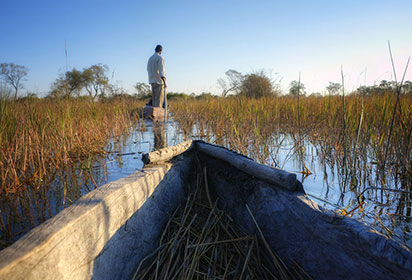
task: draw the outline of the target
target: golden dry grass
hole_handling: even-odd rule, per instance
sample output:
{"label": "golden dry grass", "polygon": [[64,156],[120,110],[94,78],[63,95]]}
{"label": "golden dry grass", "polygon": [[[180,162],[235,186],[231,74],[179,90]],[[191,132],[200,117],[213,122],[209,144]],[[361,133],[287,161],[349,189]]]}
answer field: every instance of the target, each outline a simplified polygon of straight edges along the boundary
{"label": "golden dry grass", "polygon": [[[108,138],[126,133],[139,114],[133,114],[144,103],[126,99],[108,99],[98,102],[93,102],[87,99],[70,99],[64,100],[42,99],[29,99],[12,100],[5,98],[0,98],[0,171],[0,202],[3,210],[0,214],[1,238],[6,245],[13,240],[18,233],[16,229],[24,231],[35,225],[32,211],[47,212],[43,209],[49,204],[42,200],[48,199],[48,190],[56,175],[61,170],[96,155],[104,155]],[[90,174],[85,174],[88,180],[94,180]]]}

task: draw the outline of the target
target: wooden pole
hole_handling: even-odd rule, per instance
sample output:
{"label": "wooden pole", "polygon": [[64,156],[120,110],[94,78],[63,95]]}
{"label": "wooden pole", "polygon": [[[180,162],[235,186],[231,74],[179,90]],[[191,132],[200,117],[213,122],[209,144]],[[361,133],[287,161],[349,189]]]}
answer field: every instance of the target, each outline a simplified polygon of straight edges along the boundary
{"label": "wooden pole", "polygon": [[164,120],[165,124],[167,121],[167,116],[168,110],[167,106],[168,108],[167,99],[167,87],[165,87],[164,90],[164,98],[165,102],[163,103],[165,103]]}

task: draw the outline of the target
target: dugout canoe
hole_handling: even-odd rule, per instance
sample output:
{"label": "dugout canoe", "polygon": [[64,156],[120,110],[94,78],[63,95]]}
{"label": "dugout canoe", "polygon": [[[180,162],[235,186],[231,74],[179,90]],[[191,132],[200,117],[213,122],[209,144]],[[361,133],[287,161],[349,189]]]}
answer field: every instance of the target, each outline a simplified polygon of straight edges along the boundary
{"label": "dugout canoe", "polygon": [[314,279],[412,279],[412,252],[403,245],[376,232],[369,227],[355,220],[322,208],[305,195],[302,185],[294,174],[259,164],[244,156],[221,147],[198,141],[187,141],[143,156],[147,166],[127,177],[105,185],[89,193],[54,217],[34,229],[12,245],[0,252],[0,279],[130,279],[140,261],[157,247],[161,233],[171,214],[184,199],[187,193],[187,186],[192,183],[198,170],[207,169],[207,178],[212,197],[219,198],[219,203],[246,232],[254,233],[257,229],[246,209],[247,204],[269,244],[287,265],[290,261],[298,265]]}
{"label": "dugout canoe", "polygon": [[154,121],[163,121],[164,119],[165,114],[166,110],[164,108],[160,107],[156,107],[148,106],[147,105],[142,108],[142,114],[143,118],[150,119],[151,119]]}

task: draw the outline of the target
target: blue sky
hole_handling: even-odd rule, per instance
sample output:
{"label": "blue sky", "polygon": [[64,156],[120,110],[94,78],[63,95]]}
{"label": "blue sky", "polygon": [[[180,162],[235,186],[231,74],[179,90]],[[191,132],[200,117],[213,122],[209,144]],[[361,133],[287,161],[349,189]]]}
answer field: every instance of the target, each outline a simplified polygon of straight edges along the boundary
{"label": "blue sky", "polygon": [[[109,66],[111,82],[122,86],[131,93],[136,82],[147,82],[146,63],[156,44],[163,44],[169,91],[192,93],[210,92],[219,93],[217,79],[225,76],[227,70],[234,69],[245,74],[263,69],[280,81],[285,92],[290,82],[298,78],[299,72],[308,92],[321,91],[327,86],[329,81],[341,82],[340,68],[343,67],[346,87],[351,90],[365,83],[370,85],[393,77],[387,43],[390,40],[399,78],[402,73],[408,57],[412,55],[412,1],[378,1],[365,0],[351,1],[244,1],[240,0],[178,1],[99,1],[95,0],[9,1],[2,0],[0,15],[0,62],[12,62],[27,66],[30,70],[25,86],[27,90],[43,93],[49,91],[51,83],[65,70],[65,41],[67,46],[69,68],[83,69],[93,64],[102,63]],[[405,77],[412,81],[412,68]]]}

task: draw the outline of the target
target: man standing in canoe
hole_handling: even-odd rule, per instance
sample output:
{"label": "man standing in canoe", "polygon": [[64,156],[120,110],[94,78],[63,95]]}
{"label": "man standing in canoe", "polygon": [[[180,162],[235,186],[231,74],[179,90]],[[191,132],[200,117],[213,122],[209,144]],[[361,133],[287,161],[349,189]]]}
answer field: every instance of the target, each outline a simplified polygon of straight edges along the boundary
{"label": "man standing in canoe", "polygon": [[148,59],[147,67],[149,82],[151,84],[152,92],[152,107],[159,107],[163,106],[164,96],[164,88],[166,88],[166,77],[165,73],[164,60],[161,55],[162,49],[162,45],[157,45],[155,49],[155,53]]}

